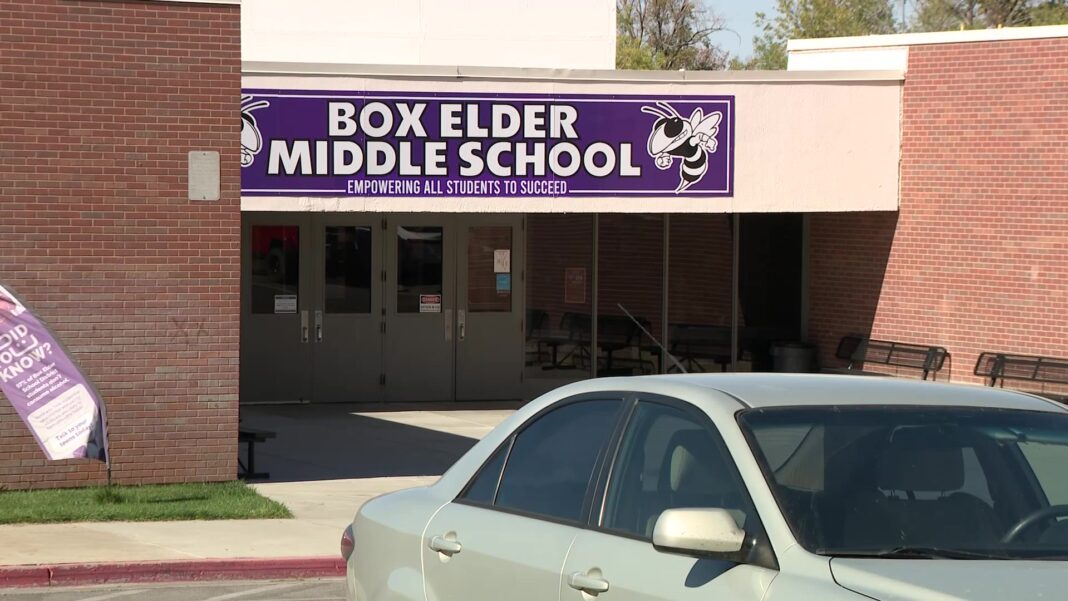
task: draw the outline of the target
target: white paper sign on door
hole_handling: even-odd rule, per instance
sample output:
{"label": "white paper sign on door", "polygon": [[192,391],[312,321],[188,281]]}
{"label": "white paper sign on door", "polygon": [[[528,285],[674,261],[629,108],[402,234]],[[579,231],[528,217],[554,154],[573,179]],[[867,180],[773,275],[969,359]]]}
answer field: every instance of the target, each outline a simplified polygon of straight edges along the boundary
{"label": "white paper sign on door", "polygon": [[510,273],[510,249],[494,249],[494,273]]}

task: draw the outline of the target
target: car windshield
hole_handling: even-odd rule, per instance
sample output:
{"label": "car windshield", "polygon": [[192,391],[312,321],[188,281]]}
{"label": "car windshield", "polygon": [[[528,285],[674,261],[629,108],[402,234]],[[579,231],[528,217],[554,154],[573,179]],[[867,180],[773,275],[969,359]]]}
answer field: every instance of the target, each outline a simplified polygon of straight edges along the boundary
{"label": "car windshield", "polygon": [[808,550],[822,555],[900,558],[1068,559],[1068,414],[966,407],[892,406],[823,406],[752,409],[739,413],[739,421],[797,541]]}

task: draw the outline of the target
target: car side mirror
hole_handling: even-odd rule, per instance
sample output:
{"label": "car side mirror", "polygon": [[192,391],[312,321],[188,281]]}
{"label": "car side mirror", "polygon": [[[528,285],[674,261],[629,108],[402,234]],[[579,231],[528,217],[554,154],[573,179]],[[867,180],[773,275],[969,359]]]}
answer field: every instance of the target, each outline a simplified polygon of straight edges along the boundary
{"label": "car side mirror", "polygon": [[729,511],[721,508],[680,508],[665,510],[656,521],[653,533],[653,546],[659,550],[718,554],[735,553],[741,550],[745,539],[745,532],[741,529]]}

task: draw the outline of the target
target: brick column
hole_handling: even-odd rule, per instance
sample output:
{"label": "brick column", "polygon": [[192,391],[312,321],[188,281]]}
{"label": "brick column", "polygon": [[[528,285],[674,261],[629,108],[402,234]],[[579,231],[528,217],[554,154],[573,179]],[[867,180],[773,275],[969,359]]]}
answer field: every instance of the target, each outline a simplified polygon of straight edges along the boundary
{"label": "brick column", "polygon": [[[228,480],[236,475],[240,217],[239,183],[240,7],[233,5],[134,1],[0,0],[0,279],[20,293],[55,330],[100,389],[107,403],[115,479],[122,483]],[[104,482],[102,465],[86,461],[47,462],[7,401],[0,399],[0,488],[72,486]],[[221,201],[197,202],[187,200],[187,153],[195,149],[221,152]]]}

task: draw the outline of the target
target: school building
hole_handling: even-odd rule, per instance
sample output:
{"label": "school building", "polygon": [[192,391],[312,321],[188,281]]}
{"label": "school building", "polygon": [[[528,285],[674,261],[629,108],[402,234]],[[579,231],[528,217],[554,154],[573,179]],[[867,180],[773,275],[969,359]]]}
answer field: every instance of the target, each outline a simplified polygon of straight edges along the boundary
{"label": "school building", "polygon": [[[941,347],[949,352],[937,380],[980,383],[972,368],[984,350],[1068,358],[1068,26],[794,41],[785,72],[615,72],[615,2],[504,1],[391,3],[114,0],[0,0],[0,213],[0,278],[52,326],[106,398],[114,479],[121,483],[228,480],[236,475],[238,418],[243,403],[409,403],[528,399],[571,380],[608,375],[704,371],[813,370],[845,364],[835,353],[846,335]],[[0,402],[0,488],[74,486],[104,482],[103,465],[87,461],[47,462],[11,406]]]}

